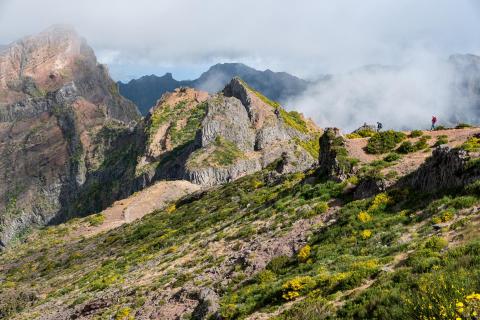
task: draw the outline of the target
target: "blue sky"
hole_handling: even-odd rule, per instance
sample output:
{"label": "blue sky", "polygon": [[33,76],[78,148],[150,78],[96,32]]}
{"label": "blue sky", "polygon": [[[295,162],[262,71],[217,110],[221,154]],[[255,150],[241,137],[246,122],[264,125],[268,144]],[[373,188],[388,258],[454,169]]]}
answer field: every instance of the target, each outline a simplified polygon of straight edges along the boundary
{"label": "blue sky", "polygon": [[124,80],[146,74],[172,72],[177,79],[195,78],[209,66],[218,62],[243,62],[256,68],[289,72],[307,78],[313,78],[324,73],[342,73],[366,64],[405,64],[422,52],[445,58],[452,53],[469,53],[480,54],[480,0],[342,0],[330,1],[308,0],[289,1],[281,0],[245,0],[238,2],[219,0],[200,1],[196,0],[92,0],[72,1],[50,0],[0,0],[0,43],[5,44],[28,34],[36,33],[53,24],[64,23],[73,25],[88,41],[94,48],[100,61],[108,64],[114,78]]}

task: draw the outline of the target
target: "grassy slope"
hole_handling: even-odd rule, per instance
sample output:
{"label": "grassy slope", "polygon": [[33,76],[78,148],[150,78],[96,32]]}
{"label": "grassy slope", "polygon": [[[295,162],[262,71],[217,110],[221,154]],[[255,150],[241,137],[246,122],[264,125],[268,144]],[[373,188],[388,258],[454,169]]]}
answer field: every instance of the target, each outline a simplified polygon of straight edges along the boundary
{"label": "grassy slope", "polygon": [[[69,232],[85,223],[99,222],[76,220],[67,224],[35,231],[25,243],[18,244],[0,255],[1,280],[0,289],[2,315],[20,313],[19,318],[32,318],[50,308],[54,302],[70,308],[99,297],[121,297],[100,313],[100,318],[107,318],[129,308],[130,312],[140,308],[149,298],[148,293],[178,287],[188,282],[216,288],[221,294],[221,312],[225,318],[243,318],[256,311],[274,315],[281,319],[317,319],[321,315],[345,318],[377,318],[392,317],[400,320],[413,314],[417,317],[432,301],[424,302],[416,296],[432,298],[421,293],[442,281],[464,291],[436,289],[447,309],[468,294],[479,290],[478,275],[480,264],[477,253],[480,248],[470,222],[478,220],[476,211],[465,209],[477,205],[478,196],[457,194],[435,201],[405,191],[379,195],[373,199],[351,201],[340,193],[346,185],[330,182],[302,183],[304,176],[300,174],[291,176],[276,184],[267,184],[266,171],[239,180],[208,193],[197,200],[181,203],[150,215],[140,221],[92,238],[72,240],[68,236]],[[226,256],[208,249],[207,243],[234,247],[265,233],[270,237],[279,237],[290,229],[295,221],[316,216],[325,211],[325,202],[334,198],[340,199],[344,204],[337,212],[336,221],[326,226],[318,225],[311,230],[308,245],[298,256],[274,258],[263,272],[251,275],[243,272],[243,265],[234,265],[235,275],[227,285],[218,280],[203,276],[206,270],[222,264]],[[343,295],[350,290],[360,287],[366,283],[370,285],[359,297]],[[431,225],[439,219],[452,224],[435,233]],[[290,311],[283,311],[286,303],[295,301]]]}

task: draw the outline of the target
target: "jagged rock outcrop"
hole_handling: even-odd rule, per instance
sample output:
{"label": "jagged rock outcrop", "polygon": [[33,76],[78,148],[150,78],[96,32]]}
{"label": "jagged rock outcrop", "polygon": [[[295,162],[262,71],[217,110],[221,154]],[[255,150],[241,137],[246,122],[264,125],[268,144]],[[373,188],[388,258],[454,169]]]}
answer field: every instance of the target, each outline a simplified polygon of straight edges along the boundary
{"label": "jagged rock outcrop", "polygon": [[345,147],[345,138],[340,134],[340,130],[337,128],[326,128],[323,134],[320,138],[319,170],[319,174],[335,180],[343,181],[347,179],[350,175],[354,173],[354,160],[348,157],[348,153]]}
{"label": "jagged rock outcrop", "polygon": [[133,136],[132,129],[139,117],[138,112],[133,104],[119,95],[115,82],[111,80],[105,67],[98,64],[91,48],[69,27],[57,26],[34,36],[27,37],[10,45],[0,53],[0,161],[0,247],[7,243],[23,230],[34,224],[42,225],[69,215],[85,214],[90,210],[106,205],[124,192],[115,186],[112,179],[120,179],[114,183],[119,184],[129,169],[127,164],[122,164],[122,156],[132,151],[125,144],[120,148],[117,139],[128,140],[127,136]]}
{"label": "jagged rock outcrop", "polygon": [[[315,165],[316,159],[301,145],[316,142],[319,130],[312,122],[298,114],[294,116],[249,87],[240,78],[234,78],[225,88],[222,93],[211,95],[187,88],[164,95],[155,108],[151,110],[146,130],[149,134],[146,157],[139,168],[146,180],[169,179],[185,179],[198,184],[209,186],[231,181],[243,176],[262,169],[283,156],[283,173],[305,170]],[[170,143],[181,140],[181,143]],[[156,153],[151,150],[161,151]]]}
{"label": "jagged rock outcrop", "polygon": [[420,168],[398,183],[402,186],[407,185],[417,191],[426,192],[433,192],[437,190],[461,187],[467,185],[480,178],[480,169],[472,156],[466,151],[458,148],[450,149],[446,144],[438,147],[433,151],[432,156],[425,161]]}

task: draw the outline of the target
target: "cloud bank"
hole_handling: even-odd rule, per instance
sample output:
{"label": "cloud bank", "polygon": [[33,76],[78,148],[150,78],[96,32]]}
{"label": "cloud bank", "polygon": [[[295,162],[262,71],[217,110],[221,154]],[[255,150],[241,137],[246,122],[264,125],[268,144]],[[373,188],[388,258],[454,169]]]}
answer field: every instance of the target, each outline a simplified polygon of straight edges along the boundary
{"label": "cloud bank", "polygon": [[[406,0],[396,1],[374,0],[338,0],[334,1],[302,0],[296,1],[260,0],[246,0],[238,2],[219,0],[200,1],[194,0],[89,0],[75,1],[53,0],[0,0],[0,44],[14,40],[24,35],[38,32],[54,23],[66,23],[74,25],[96,50],[101,61],[109,64],[114,76],[125,81],[129,76],[140,76],[149,70],[153,72],[179,70],[181,74],[173,73],[179,78],[186,77],[195,78],[201,70],[214,63],[234,61],[243,62],[256,68],[289,72],[302,77],[314,78],[320,74],[344,72],[366,64],[404,64],[406,53],[415,48],[420,47],[444,56],[457,52],[480,53],[478,34],[480,27],[480,9],[477,0]],[[193,74],[188,74],[188,70],[193,70]]]}
{"label": "cloud bank", "polygon": [[[346,131],[352,131],[364,123],[375,124],[379,120],[385,128],[402,129],[420,128],[429,129],[432,115],[438,117],[440,125],[451,126],[462,122],[479,124],[480,118],[480,58],[463,56],[448,60],[424,52],[414,57],[406,66],[388,67],[375,65],[365,67],[321,81],[313,85],[301,96],[289,101],[288,106],[302,111],[322,127],[338,126]],[[471,70],[466,74],[465,69]]]}

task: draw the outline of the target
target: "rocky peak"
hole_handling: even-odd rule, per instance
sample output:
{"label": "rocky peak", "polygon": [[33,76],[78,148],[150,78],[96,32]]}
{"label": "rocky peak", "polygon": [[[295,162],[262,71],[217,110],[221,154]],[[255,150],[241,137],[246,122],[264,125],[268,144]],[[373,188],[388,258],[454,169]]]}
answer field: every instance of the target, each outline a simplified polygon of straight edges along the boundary
{"label": "rocky peak", "polygon": [[275,125],[276,120],[275,109],[280,107],[278,104],[270,105],[266,102],[270,100],[262,100],[257,92],[248,86],[244,81],[237,77],[234,77],[224,89],[223,92],[224,96],[238,98],[246,109],[253,126],[258,129],[265,125]]}
{"label": "rocky peak", "polygon": [[74,74],[77,68],[76,62],[80,60],[90,64],[96,65],[96,59],[93,51],[89,48],[84,39],[79,36],[73,29],[66,26],[54,26],[39,34],[26,37],[9,45],[4,51],[0,53],[0,90],[10,94],[1,96],[0,104],[11,103],[24,97],[21,90],[23,82],[28,81],[32,81],[40,93],[44,91],[51,91],[59,88],[65,83],[73,80],[75,76]]}
{"label": "rocky peak", "polygon": [[339,128],[326,128],[323,134],[320,138],[319,170],[321,175],[325,175],[327,177],[342,181],[347,179],[352,174],[353,170],[352,161],[348,158],[348,153],[345,147],[345,139],[341,134]]}
{"label": "rocky peak", "polygon": [[106,67],[98,64],[93,51],[73,29],[67,26],[54,26],[39,34],[26,37],[9,45],[0,55],[0,155],[0,172],[6,173],[0,176],[0,246],[7,243],[25,228],[35,224],[42,225],[69,215],[85,214],[100,209],[128,191],[122,190],[110,183],[115,179],[128,179],[131,169],[126,158],[134,155],[136,146],[126,143],[132,140],[132,130],[139,117],[136,107],[129,101],[119,95],[116,83],[110,78]]}

